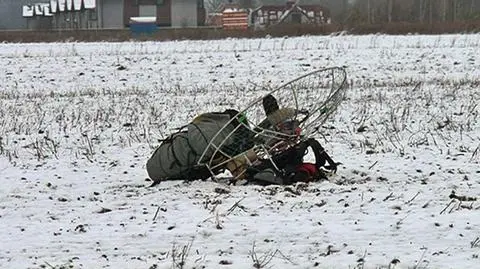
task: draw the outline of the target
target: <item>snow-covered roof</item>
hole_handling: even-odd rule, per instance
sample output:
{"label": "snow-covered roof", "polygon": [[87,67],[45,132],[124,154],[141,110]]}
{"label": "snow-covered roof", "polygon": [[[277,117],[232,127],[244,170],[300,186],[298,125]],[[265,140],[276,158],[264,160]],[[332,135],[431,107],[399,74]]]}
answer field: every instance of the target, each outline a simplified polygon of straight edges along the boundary
{"label": "snow-covered roof", "polygon": [[53,16],[53,15],[50,9],[50,4],[44,4],[43,7],[43,16],[45,16],[49,17]]}
{"label": "snow-covered roof", "polygon": [[88,9],[96,9],[96,0],[49,0],[45,3],[37,3],[30,5],[22,5],[22,17],[45,16],[53,16],[55,13],[67,11],[79,11],[83,8]]}
{"label": "snow-covered roof", "polygon": [[73,10],[78,11],[80,11],[82,7],[82,4],[83,0],[73,0]]}
{"label": "snow-covered roof", "polygon": [[83,3],[84,1],[84,5],[85,9],[92,9],[96,8],[96,0],[84,0]]}
{"label": "snow-covered roof", "polygon": [[226,8],[223,12],[225,13],[229,13],[238,12],[239,10],[235,8]]}
{"label": "snow-covered roof", "polygon": [[33,9],[34,14],[32,15],[39,16],[53,16],[53,15],[50,11],[50,3],[35,3]]}
{"label": "snow-covered roof", "polygon": [[130,20],[131,22],[144,23],[152,23],[156,22],[156,17],[131,17]]}
{"label": "snow-covered roof", "polygon": [[57,0],[50,0],[50,12],[52,13],[56,13],[57,11],[58,6],[57,4]]}
{"label": "snow-covered roof", "polygon": [[43,16],[53,16],[51,9],[50,10],[51,3],[36,3],[32,5],[24,5],[22,8],[22,13],[23,17]]}
{"label": "snow-covered roof", "polygon": [[34,4],[34,15],[43,15],[43,4],[41,3],[38,3]]}
{"label": "snow-covered roof", "polygon": [[33,6],[29,5],[24,5],[23,7],[22,16],[25,17],[33,17],[34,13],[34,9]]}
{"label": "snow-covered roof", "polygon": [[58,11],[62,12],[66,10],[65,8],[66,4],[66,0],[58,0]]}
{"label": "snow-covered roof", "polygon": [[66,0],[66,10],[69,11],[73,10],[73,0]]}

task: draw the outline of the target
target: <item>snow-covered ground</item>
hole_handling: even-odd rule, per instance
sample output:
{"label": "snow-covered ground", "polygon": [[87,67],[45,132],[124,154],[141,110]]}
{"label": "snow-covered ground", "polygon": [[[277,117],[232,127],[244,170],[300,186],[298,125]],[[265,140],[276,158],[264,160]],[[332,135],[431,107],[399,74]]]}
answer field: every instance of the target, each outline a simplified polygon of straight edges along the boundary
{"label": "snow-covered ground", "polygon": [[[102,43],[0,44],[0,240],[0,268],[223,268],[425,268],[480,268],[480,202],[471,200],[480,198],[480,35],[406,36],[370,35],[209,41]],[[212,182],[166,182],[149,189],[145,163],[160,139],[199,113],[231,107],[240,108],[263,92],[258,90],[260,86],[273,87],[314,69],[333,65],[346,67],[349,76],[347,98],[334,116],[326,123],[319,139],[334,159],[343,163],[331,181],[289,186],[228,186]]]}

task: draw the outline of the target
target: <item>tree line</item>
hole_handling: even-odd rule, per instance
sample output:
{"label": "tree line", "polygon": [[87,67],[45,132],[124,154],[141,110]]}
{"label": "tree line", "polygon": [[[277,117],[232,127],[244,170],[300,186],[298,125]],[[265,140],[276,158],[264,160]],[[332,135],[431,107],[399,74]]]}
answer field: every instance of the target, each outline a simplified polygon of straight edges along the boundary
{"label": "tree line", "polygon": [[[331,10],[334,22],[339,23],[368,23],[372,24],[400,22],[417,22],[424,23],[465,21],[480,20],[480,0],[300,0],[298,5],[307,4],[317,4],[322,5]],[[210,12],[214,11],[223,3],[236,3],[245,8],[254,8],[263,4],[273,4],[280,5],[285,4],[287,0],[206,0],[205,5]]]}
{"label": "tree line", "polygon": [[480,0],[357,0],[351,4],[346,0],[342,0],[344,6],[338,17],[336,18],[348,23],[361,22],[375,24],[375,23],[410,22],[432,23],[437,22],[451,22],[475,20],[480,20]]}

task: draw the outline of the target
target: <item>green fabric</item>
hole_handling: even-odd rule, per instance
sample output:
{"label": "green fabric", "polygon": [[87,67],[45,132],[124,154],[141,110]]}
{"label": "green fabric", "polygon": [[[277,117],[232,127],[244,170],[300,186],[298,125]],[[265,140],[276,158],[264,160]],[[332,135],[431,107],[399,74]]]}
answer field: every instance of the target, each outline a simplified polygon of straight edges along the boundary
{"label": "green fabric", "polygon": [[[197,167],[208,162],[216,151],[217,147],[222,146],[222,149],[235,148],[234,141],[234,137],[229,135],[234,132],[234,127],[231,123],[222,130],[222,129],[230,120],[230,115],[221,113],[206,113],[199,116],[191,123],[187,125],[186,130],[170,135],[156,150],[148,161],[146,166],[149,177],[155,181],[163,180],[208,178],[211,175],[199,175],[195,173]],[[202,160],[199,159],[205,150],[207,150]],[[214,146],[208,146],[211,141]]]}

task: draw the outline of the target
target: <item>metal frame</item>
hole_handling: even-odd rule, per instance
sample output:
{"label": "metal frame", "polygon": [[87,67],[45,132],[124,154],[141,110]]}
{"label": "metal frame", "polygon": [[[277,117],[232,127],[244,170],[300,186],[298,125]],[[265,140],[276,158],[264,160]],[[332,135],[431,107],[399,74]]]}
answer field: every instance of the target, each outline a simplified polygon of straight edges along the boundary
{"label": "metal frame", "polygon": [[[246,127],[256,133],[255,137],[258,136],[265,139],[276,139],[286,143],[288,147],[296,144],[300,141],[311,136],[317,132],[319,126],[323,125],[328,118],[339,106],[345,96],[345,87],[347,76],[345,69],[342,67],[331,67],[324,68],[307,73],[277,87],[268,93],[273,94],[291,87],[292,95],[296,109],[299,110],[299,92],[301,89],[295,87],[304,87],[296,84],[304,79],[315,79],[315,75],[323,75],[328,74],[331,78],[331,86],[326,99],[322,102],[314,106],[313,110],[300,121],[300,127],[302,130],[302,136],[290,135],[267,129],[256,126],[249,126],[245,123],[241,123],[237,126],[217,145],[213,143],[225,130],[225,128],[238,119],[234,117],[225,124],[214,136],[209,143],[199,159],[197,165],[206,165],[215,179],[214,170],[223,166],[238,157],[245,154],[246,151],[234,156],[230,156],[221,149],[229,138],[241,127]],[[252,149],[257,152],[261,152],[266,156],[262,156],[271,160],[273,165],[275,165],[271,158],[272,151],[275,149],[275,145],[270,147],[264,143],[260,143],[255,145]],[[240,111],[237,115],[243,114],[256,105],[261,104],[264,96],[249,103],[246,108]],[[214,148],[214,152],[210,158],[206,158],[206,154]],[[220,156],[226,157],[219,163],[213,163]],[[338,79],[338,83],[334,80]]]}

